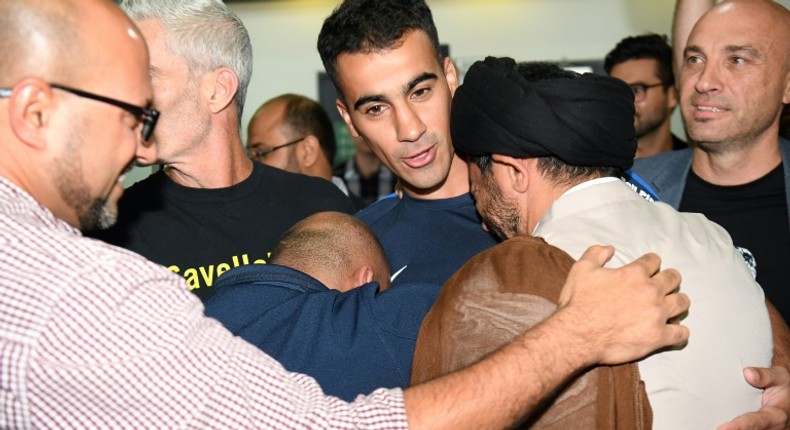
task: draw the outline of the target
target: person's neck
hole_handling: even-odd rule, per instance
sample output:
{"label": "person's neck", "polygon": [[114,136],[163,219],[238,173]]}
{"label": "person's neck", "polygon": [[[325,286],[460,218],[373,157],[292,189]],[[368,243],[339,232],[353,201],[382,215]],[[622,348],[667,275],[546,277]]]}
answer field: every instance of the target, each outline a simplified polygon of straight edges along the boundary
{"label": "person's neck", "polygon": [[638,138],[638,145],[635,158],[649,157],[663,152],[667,152],[673,150],[673,143],[669,117],[660,125],[660,126],[648,133]]}
{"label": "person's neck", "polygon": [[235,124],[222,127],[213,127],[207,138],[200,142],[196,148],[191,148],[188,156],[183,160],[178,160],[165,166],[165,174],[176,183],[183,186],[193,188],[206,188],[210,189],[230,187],[243,181],[251,175],[253,167],[252,161],[248,158],[242,146],[240,134]]}
{"label": "person's neck", "polygon": [[333,172],[330,165],[325,158],[320,158],[322,159],[316,161],[310,168],[306,169],[303,173],[309,176],[313,176],[321,178],[332,182]]}
{"label": "person's neck", "polygon": [[434,200],[451,198],[460,196],[469,192],[469,183],[467,165],[458,155],[454,155],[448,175],[442,183],[430,189],[415,189],[404,183],[404,192],[411,197],[426,200]]}
{"label": "person's neck", "polygon": [[534,178],[530,180],[530,191],[527,195],[526,216],[524,217],[527,229],[524,233],[532,235],[540,221],[556,200],[558,200],[564,193],[577,184],[566,184],[558,185],[546,180],[541,179],[537,182]]}
{"label": "person's neck", "polygon": [[357,151],[354,155],[354,162],[358,171],[363,178],[369,179],[377,173],[381,165],[380,159],[372,152],[363,152]]}
{"label": "person's neck", "polygon": [[731,150],[719,152],[709,152],[695,146],[692,167],[693,172],[703,180],[712,184],[726,186],[746,184],[764,176],[779,165],[782,161],[778,143],[778,134],[764,135],[748,144]]}

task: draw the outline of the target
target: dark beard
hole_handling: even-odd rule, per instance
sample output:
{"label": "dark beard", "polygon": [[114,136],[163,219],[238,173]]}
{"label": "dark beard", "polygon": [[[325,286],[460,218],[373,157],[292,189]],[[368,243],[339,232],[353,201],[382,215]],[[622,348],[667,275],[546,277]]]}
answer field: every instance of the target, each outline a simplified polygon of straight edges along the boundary
{"label": "dark beard", "polygon": [[498,237],[503,240],[516,236],[518,233],[521,222],[518,208],[506,202],[504,197],[494,182],[494,181],[485,176],[483,177],[482,184],[486,189],[489,196],[489,205],[485,214],[481,214],[487,227]]}

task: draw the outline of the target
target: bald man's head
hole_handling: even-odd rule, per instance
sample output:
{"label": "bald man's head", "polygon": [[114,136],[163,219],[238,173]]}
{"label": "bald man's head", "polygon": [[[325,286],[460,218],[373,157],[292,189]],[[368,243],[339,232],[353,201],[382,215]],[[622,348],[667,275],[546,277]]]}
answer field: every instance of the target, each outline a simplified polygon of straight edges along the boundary
{"label": "bald man's head", "polygon": [[770,39],[770,49],[779,54],[784,61],[785,71],[790,71],[790,11],[783,5],[773,0],[725,0],[712,8],[698,20],[701,24],[716,25],[727,23],[731,20],[739,21],[741,28],[748,34],[755,33],[764,35]]}
{"label": "bald man's head", "polygon": [[783,104],[790,103],[790,12],[781,4],[768,0],[726,0],[706,12],[695,25],[689,36],[680,73],[680,105],[689,138],[697,147],[708,153],[738,153],[767,141],[776,141]]}
{"label": "bald man's head", "polygon": [[357,287],[372,281],[378,282],[382,290],[389,287],[390,270],[383,250],[377,238],[363,222],[353,216],[337,212],[322,212],[308,217],[296,224],[285,233],[272,255],[271,263],[291,267],[301,271],[320,281],[329,288],[344,291]]}
{"label": "bald man's head", "polygon": [[143,122],[151,130],[158,114],[146,109],[153,97],[148,73],[149,61],[147,47],[138,30],[116,5],[108,0],[3,0],[0,4],[0,106],[0,175],[23,189],[59,218],[80,229],[109,226],[114,223],[118,200],[123,191],[119,178],[130,165],[142,138]]}
{"label": "bald man's head", "polygon": [[76,26],[67,24],[75,20],[68,13],[69,2],[49,2],[38,0],[10,0],[0,2],[0,73],[0,81],[4,85],[11,85],[28,74],[37,64],[41,74],[51,78],[58,73],[64,72],[63,68],[57,68],[54,59],[60,57],[64,59],[74,58],[73,50],[81,44]]}
{"label": "bald man's head", "polygon": [[[90,69],[93,65],[90,61],[95,58],[96,37],[101,39],[101,28],[112,22],[122,19],[120,10],[113,4],[106,0],[3,0],[0,5],[0,81],[4,85],[11,85],[34,72],[39,77],[60,82],[74,80],[76,73]],[[105,21],[97,22],[97,18]]]}

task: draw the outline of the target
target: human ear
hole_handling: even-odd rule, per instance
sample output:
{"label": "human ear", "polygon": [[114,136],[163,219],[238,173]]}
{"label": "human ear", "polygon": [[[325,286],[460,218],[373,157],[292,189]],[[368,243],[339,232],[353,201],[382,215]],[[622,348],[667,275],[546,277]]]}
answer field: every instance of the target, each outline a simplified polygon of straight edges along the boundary
{"label": "human ear", "polygon": [[373,277],[374,273],[372,267],[364,265],[354,270],[350,277],[343,282],[344,285],[342,291],[344,292],[361,286],[373,281]]}
{"label": "human ear", "polygon": [[53,97],[52,88],[43,80],[36,78],[28,78],[21,81],[13,87],[8,104],[8,112],[10,128],[20,141],[32,148],[45,149],[47,145],[47,127],[50,122],[51,116],[57,104]]}
{"label": "human ear", "polygon": [[351,136],[354,137],[359,137],[359,134],[356,129],[350,117],[350,114],[344,102],[337,98],[335,102],[339,113],[341,117],[345,123],[348,129]]}
{"label": "human ear", "polygon": [[444,58],[444,72],[445,78],[449,86],[451,95],[455,95],[454,94],[459,85],[458,74],[457,70],[454,64],[450,58]]}
{"label": "human ear", "polygon": [[212,113],[217,113],[225,109],[233,102],[239,86],[238,79],[235,73],[229,67],[220,67],[209,73],[203,82],[204,92],[207,96],[208,105]]}
{"label": "human ear", "polygon": [[495,154],[491,156],[493,161],[502,165],[506,168],[506,172],[511,188],[518,193],[523,193],[527,191],[529,184],[529,172],[528,159],[517,158],[504,155]]}
{"label": "human ear", "polygon": [[675,109],[678,103],[678,89],[674,86],[669,87],[671,88],[667,88],[667,98],[668,102],[667,105],[669,112]]}
{"label": "human ear", "polygon": [[357,271],[356,277],[357,283],[357,287],[373,281],[374,277],[374,272],[372,267],[366,265],[361,267]]}
{"label": "human ear", "polygon": [[321,149],[317,138],[311,134],[305,137],[303,141],[297,144],[296,151],[297,159],[303,171],[315,165],[320,154]]}

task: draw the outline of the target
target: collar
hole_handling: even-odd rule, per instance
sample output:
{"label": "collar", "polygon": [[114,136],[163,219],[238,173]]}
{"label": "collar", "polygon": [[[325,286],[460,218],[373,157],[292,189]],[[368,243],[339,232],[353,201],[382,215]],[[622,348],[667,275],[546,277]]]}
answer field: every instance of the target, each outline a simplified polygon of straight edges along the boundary
{"label": "collar", "polygon": [[65,232],[77,236],[81,236],[80,230],[61,219],[56,217],[50,210],[39,202],[31,195],[26,191],[4,177],[0,176],[0,213],[10,214],[18,214],[27,218],[33,218],[44,227]]}
{"label": "collar", "polygon": [[[598,185],[613,182],[620,181],[620,179],[613,177],[602,177],[585,181],[574,186],[568,189],[560,195],[557,199],[558,201],[564,197],[585,189]],[[535,236],[535,232],[537,231],[540,226],[540,220],[536,224],[532,231],[531,235]],[[541,216],[541,221],[543,218]]]}

